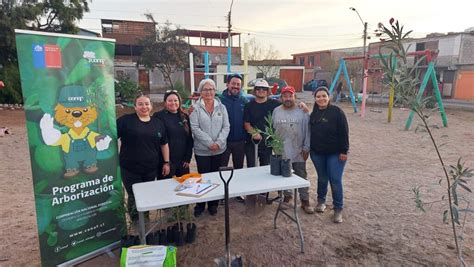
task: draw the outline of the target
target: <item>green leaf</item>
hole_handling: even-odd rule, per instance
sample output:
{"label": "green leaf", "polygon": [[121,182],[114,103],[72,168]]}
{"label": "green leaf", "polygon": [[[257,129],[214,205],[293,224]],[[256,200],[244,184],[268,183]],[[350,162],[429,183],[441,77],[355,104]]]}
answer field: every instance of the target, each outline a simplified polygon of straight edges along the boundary
{"label": "green leaf", "polygon": [[460,186],[467,191],[471,193],[472,193],[471,189],[465,185],[461,183],[458,183],[459,187]]}
{"label": "green leaf", "polygon": [[474,209],[461,209],[457,210],[460,212],[464,212],[469,213],[467,212],[471,213],[474,213]]}
{"label": "green leaf", "polygon": [[460,225],[459,218],[458,210],[456,206],[452,206],[451,209],[453,216],[453,218],[454,222],[458,224],[459,225]]}
{"label": "green leaf", "polygon": [[35,110],[40,108],[39,103],[39,97],[37,93],[34,93],[27,98],[24,107],[25,105],[25,110]]}
{"label": "green leaf", "polygon": [[448,210],[445,210],[443,213],[443,223],[447,224],[448,222]]}
{"label": "green leaf", "polygon": [[56,232],[51,232],[53,233],[48,233],[48,236],[47,243],[50,247],[51,245],[51,247],[56,245],[58,240],[58,233]]}

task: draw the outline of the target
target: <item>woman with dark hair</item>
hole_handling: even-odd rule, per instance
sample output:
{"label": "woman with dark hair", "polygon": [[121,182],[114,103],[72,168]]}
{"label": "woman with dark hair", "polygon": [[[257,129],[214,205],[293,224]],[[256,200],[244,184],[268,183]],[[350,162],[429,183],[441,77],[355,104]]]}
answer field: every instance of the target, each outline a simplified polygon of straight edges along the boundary
{"label": "woman with dark hair", "polygon": [[319,87],[314,91],[315,100],[315,104],[310,117],[310,130],[311,134],[310,147],[310,155],[317,172],[318,177],[317,184],[317,201],[316,212],[324,212],[325,208],[326,196],[329,182],[331,187],[333,200],[334,212],[333,221],[336,223],[342,223],[343,193],[342,178],[349,148],[349,129],[346,117],[342,109],[330,103],[330,95],[327,87]]}
{"label": "woman with dark hair", "polygon": [[165,108],[161,111],[154,114],[153,117],[160,119],[165,125],[170,151],[170,171],[168,175],[163,178],[170,178],[174,176],[181,176],[190,172],[189,165],[192,156],[193,142],[188,116],[180,109],[182,101],[180,96],[176,90],[167,90],[164,97]]}
{"label": "woman with dark hair", "polygon": [[128,195],[128,210],[132,220],[138,219],[132,187],[134,183],[146,182],[155,180],[157,176],[167,176],[170,170],[169,165],[169,152],[168,141],[165,128],[161,121],[150,116],[152,109],[152,104],[149,95],[140,95],[134,100],[135,108],[135,113],[125,115],[117,119],[117,129],[118,137],[121,141],[120,152],[119,157],[122,180]]}

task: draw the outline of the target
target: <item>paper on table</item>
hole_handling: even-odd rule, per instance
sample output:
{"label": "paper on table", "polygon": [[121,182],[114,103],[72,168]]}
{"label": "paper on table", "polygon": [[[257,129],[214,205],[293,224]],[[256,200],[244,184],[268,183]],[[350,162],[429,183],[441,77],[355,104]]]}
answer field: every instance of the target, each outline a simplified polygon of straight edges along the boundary
{"label": "paper on table", "polygon": [[189,187],[183,190],[178,192],[177,195],[189,196],[198,197],[204,195],[218,186],[220,184],[204,183],[194,183]]}
{"label": "paper on table", "polygon": [[126,262],[125,266],[135,266],[139,267],[144,266],[163,266],[166,256],[166,246],[147,246],[143,247],[133,248],[128,248],[126,252]]}

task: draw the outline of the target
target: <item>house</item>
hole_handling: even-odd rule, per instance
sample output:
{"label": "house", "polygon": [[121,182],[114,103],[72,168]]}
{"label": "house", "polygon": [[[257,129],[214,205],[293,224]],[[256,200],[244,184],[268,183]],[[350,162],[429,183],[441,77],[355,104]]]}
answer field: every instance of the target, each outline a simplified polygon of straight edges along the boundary
{"label": "house", "polygon": [[78,35],[92,37],[101,37],[101,34],[99,33],[88,30],[87,29],[79,28],[79,30],[77,34]]}
{"label": "house", "polygon": [[[460,100],[474,100],[474,28],[470,28],[463,32],[453,32],[445,34],[435,33],[430,34],[423,38],[410,39],[405,41],[405,47],[408,48],[407,52],[423,51],[429,50],[434,52],[435,68],[441,92],[443,97]],[[369,92],[379,92],[383,86],[381,81],[382,69],[378,59],[370,59],[368,65],[369,79],[367,88]],[[369,55],[378,55],[382,42],[369,43]],[[421,63],[418,67],[422,76],[427,67],[427,61]],[[408,64],[412,66],[418,57],[411,57]],[[428,93],[434,89],[429,82],[427,89]]]}
{"label": "house", "polygon": [[144,38],[157,35],[156,34],[155,22],[118,20],[108,19],[101,19],[102,31],[102,37],[107,38],[116,39],[115,50],[115,78],[124,75],[128,76],[132,80],[138,83],[143,89],[144,93],[150,93],[156,90],[164,84],[163,79],[160,75],[159,71],[150,71],[143,67],[137,66],[137,62],[143,49],[139,41]]}
{"label": "house", "polygon": [[292,54],[293,58],[294,64],[305,67],[304,84],[313,79],[324,79],[328,81],[332,80],[335,70],[337,70],[338,63],[340,58],[347,56],[361,55],[363,52],[363,47],[356,47],[352,48],[348,48],[325,50]]}

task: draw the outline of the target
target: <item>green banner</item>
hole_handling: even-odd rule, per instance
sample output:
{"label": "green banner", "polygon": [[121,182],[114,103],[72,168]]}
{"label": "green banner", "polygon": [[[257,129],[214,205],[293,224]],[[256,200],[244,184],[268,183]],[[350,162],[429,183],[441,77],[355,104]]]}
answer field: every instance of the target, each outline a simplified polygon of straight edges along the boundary
{"label": "green banner", "polygon": [[113,66],[115,44],[113,40],[80,36],[16,30],[16,42],[25,111],[30,153],[42,266],[51,266],[70,261],[119,241],[124,226],[122,198],[122,186],[118,163]]}

